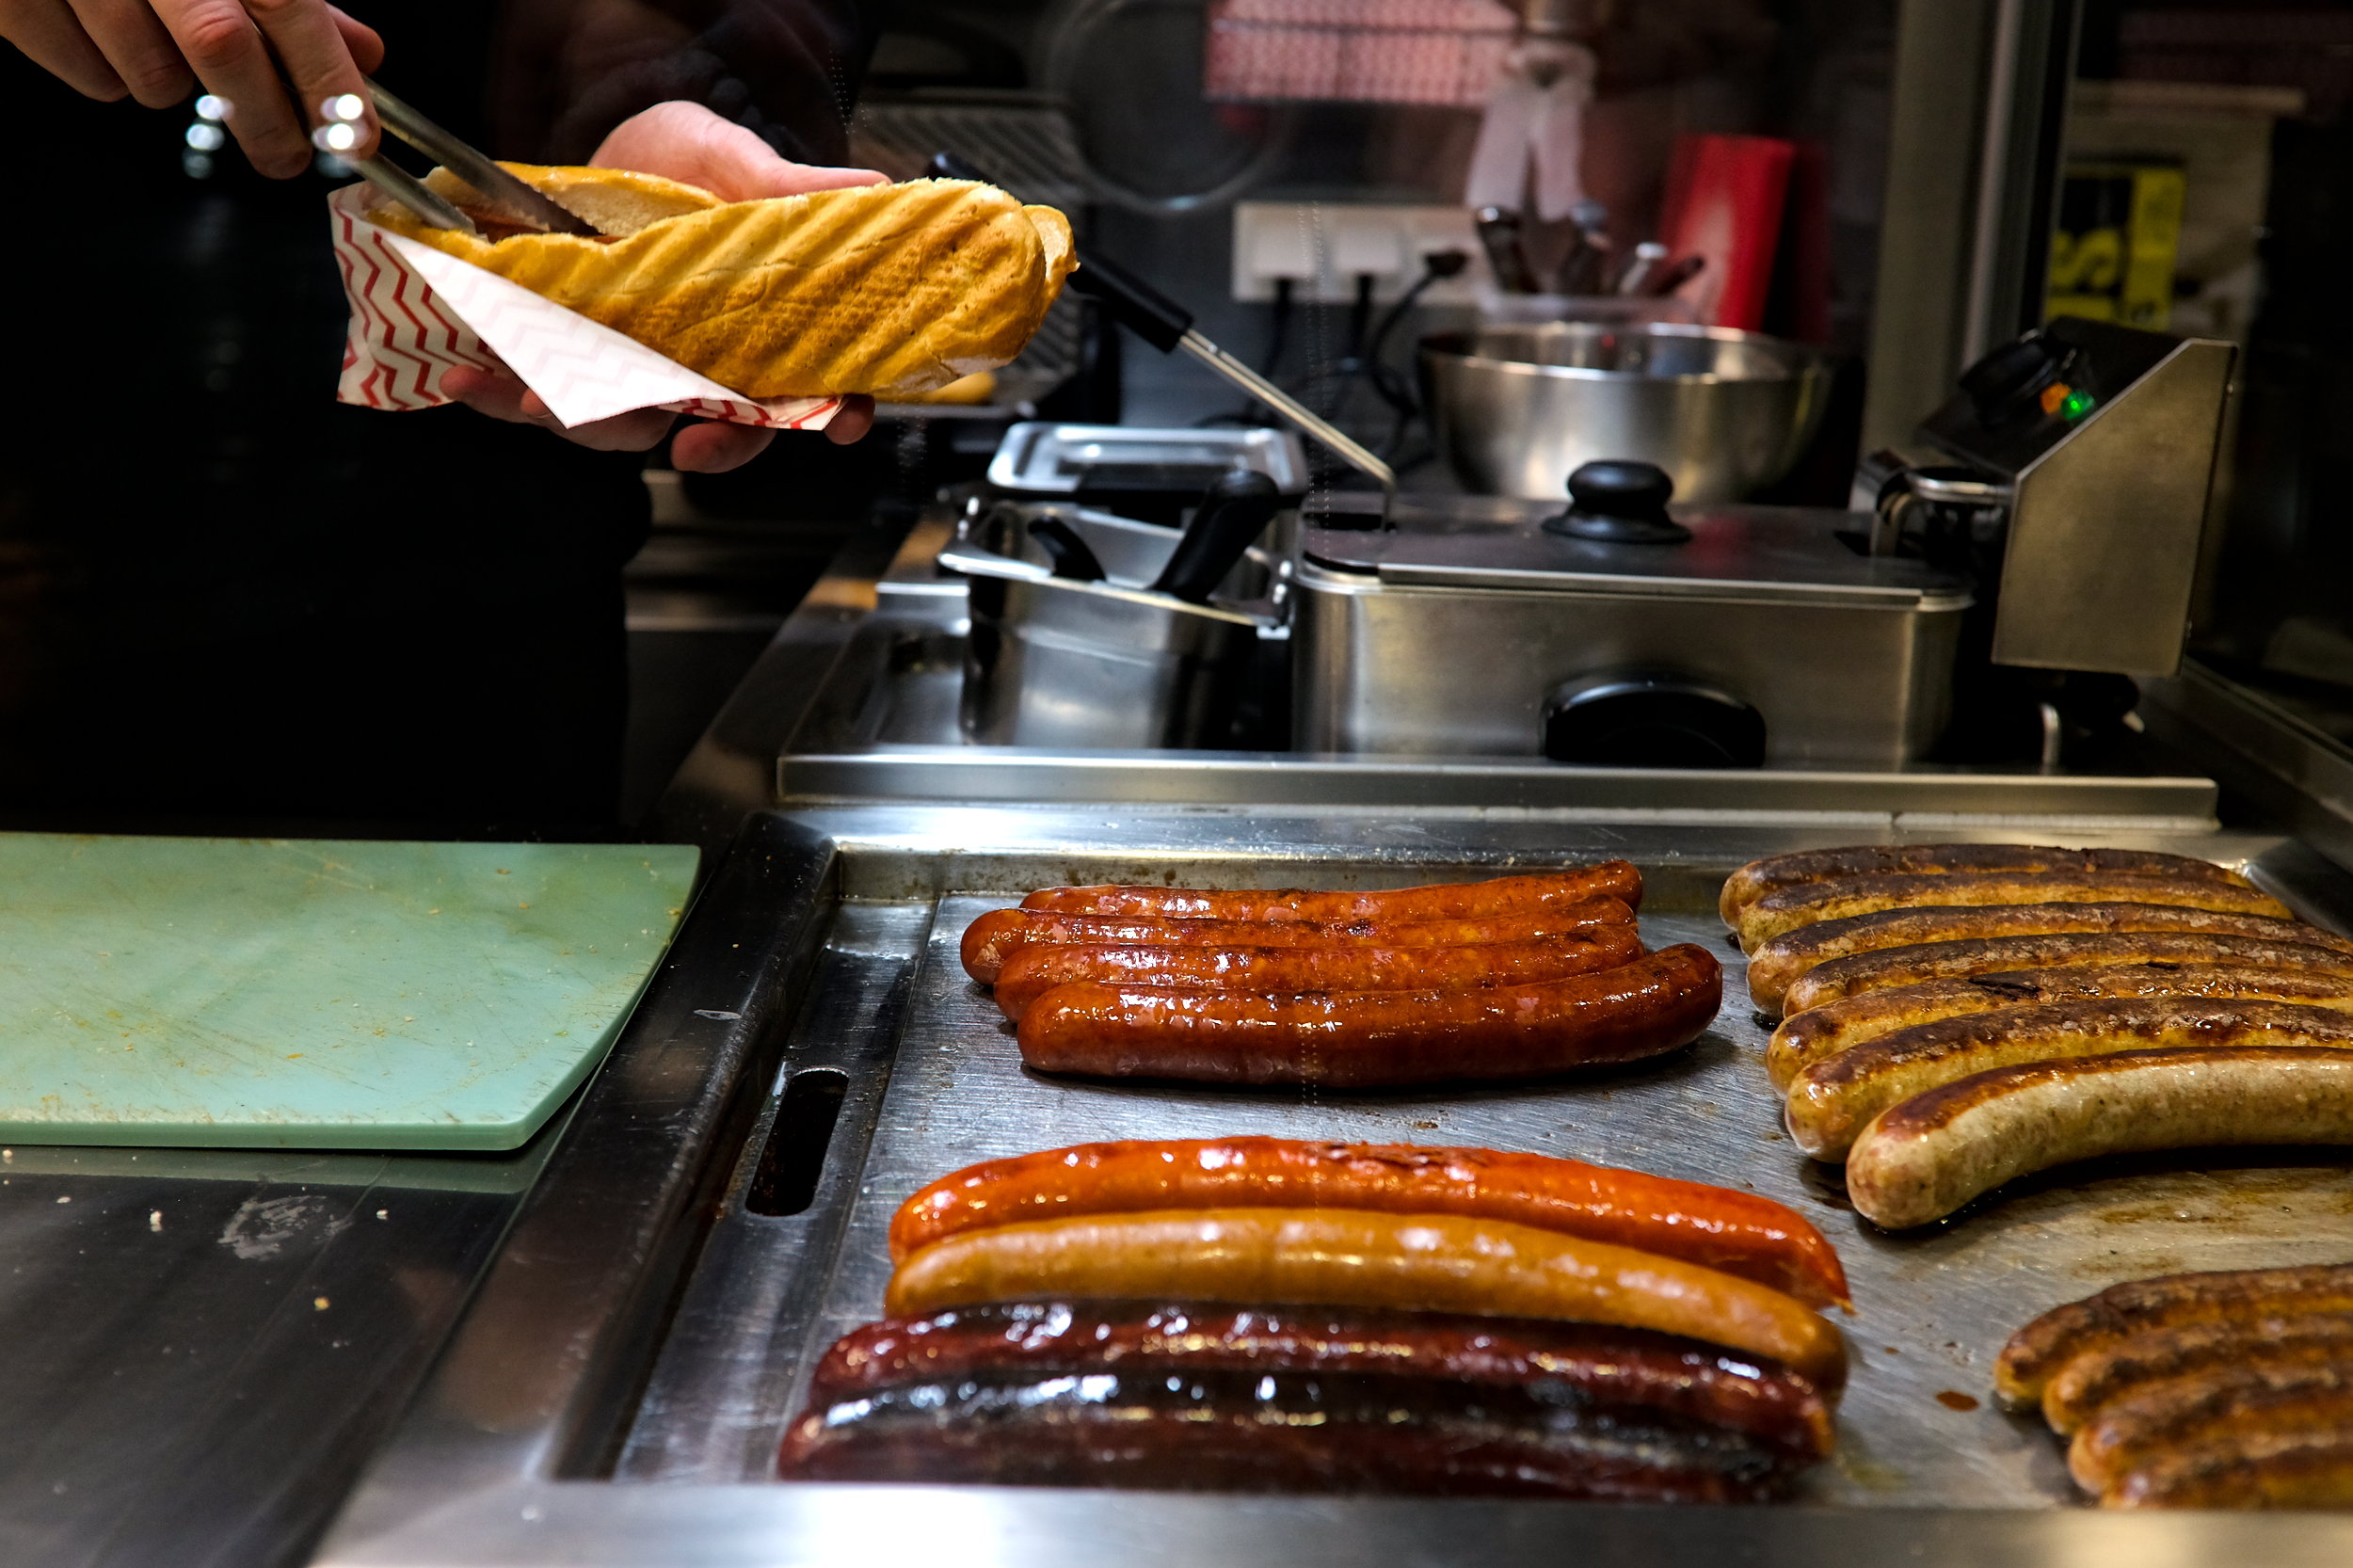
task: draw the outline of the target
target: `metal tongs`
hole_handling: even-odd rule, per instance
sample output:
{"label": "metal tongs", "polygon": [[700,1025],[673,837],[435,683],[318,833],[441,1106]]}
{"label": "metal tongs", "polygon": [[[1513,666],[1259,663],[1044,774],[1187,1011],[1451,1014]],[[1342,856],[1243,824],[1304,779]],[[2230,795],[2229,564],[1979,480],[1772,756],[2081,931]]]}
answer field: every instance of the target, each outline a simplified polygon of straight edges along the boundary
{"label": "metal tongs", "polygon": [[[1194,328],[1193,314],[1125,268],[1080,249],[1081,266],[1069,277],[1070,289],[1097,299],[1113,317],[1163,354],[1181,349],[1277,412],[1380,484],[1385,497],[1395,497],[1397,477],[1388,464]],[[930,172],[938,177],[995,184],[986,174],[953,153],[940,152],[932,159]]]}
{"label": "metal tongs", "polygon": [[[547,232],[596,237],[604,232],[499,166],[496,162],[371,80],[362,79],[383,129],[440,163],[520,224]],[[327,123],[313,133],[314,145],[339,158],[428,225],[479,236],[480,231],[463,212],[381,154],[360,158],[350,150],[359,139],[355,124],[366,108],[359,94],[345,94],[327,100],[320,107]]]}

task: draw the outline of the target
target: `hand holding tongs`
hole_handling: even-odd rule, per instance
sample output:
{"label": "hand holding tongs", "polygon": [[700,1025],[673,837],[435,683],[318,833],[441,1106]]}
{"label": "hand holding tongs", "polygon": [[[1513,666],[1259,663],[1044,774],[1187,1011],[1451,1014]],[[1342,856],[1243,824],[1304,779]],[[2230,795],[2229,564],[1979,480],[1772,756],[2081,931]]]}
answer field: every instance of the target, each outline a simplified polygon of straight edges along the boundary
{"label": "hand holding tongs", "polygon": [[[596,236],[602,231],[499,166],[495,161],[432,121],[370,79],[363,83],[384,129],[434,159],[522,225],[549,232]],[[367,108],[359,94],[342,94],[320,104],[326,123],[313,133],[314,145],[349,164],[360,174],[429,225],[479,236],[479,230],[460,210],[383,156],[359,157],[350,151],[359,138],[354,124]]]}

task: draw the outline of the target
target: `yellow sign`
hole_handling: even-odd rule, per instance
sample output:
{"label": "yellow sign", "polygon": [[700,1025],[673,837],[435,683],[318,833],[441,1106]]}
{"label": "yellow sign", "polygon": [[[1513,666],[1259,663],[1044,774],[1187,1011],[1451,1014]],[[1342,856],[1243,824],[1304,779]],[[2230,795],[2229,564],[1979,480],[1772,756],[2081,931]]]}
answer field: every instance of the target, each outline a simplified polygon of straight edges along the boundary
{"label": "yellow sign", "polygon": [[2051,248],[2045,315],[2075,315],[2158,330],[2169,327],[2185,188],[2184,170],[2171,164],[2105,163],[2071,165],[2065,177]]}

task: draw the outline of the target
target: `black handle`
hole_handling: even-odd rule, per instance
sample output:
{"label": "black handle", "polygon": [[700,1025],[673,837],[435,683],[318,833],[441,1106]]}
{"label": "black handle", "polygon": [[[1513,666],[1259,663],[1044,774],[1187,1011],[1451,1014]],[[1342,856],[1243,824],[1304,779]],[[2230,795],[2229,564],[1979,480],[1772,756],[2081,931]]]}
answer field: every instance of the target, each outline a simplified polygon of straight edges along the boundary
{"label": "black handle", "polygon": [[1080,265],[1068,277],[1067,285],[1073,291],[1097,299],[1118,321],[1162,353],[1173,352],[1193,327],[1194,315],[1137,276],[1107,259],[1081,254]]}
{"label": "black handle", "polygon": [[1107,576],[1097,557],[1083,538],[1066,521],[1047,516],[1033,520],[1028,526],[1028,535],[1050,559],[1052,574],[1057,578],[1075,581],[1101,581]]}
{"label": "black handle", "polygon": [[1193,603],[1203,602],[1281,507],[1281,496],[1275,482],[1264,472],[1246,470],[1228,472],[1211,483],[1153,589]]}
{"label": "black handle", "polygon": [[1672,477],[1655,464],[1632,460],[1596,460],[1580,465],[1567,479],[1571,507],[1542,523],[1547,531],[1607,543],[1679,543],[1691,537],[1689,531],[1671,519],[1666,508],[1673,488]]}
{"label": "black handle", "polygon": [[[1098,300],[1112,316],[1162,353],[1174,352],[1193,324],[1193,314],[1126,268],[1080,248],[1077,252],[1080,264],[1066,281],[1070,291]],[[934,177],[995,184],[984,170],[954,153],[940,151],[931,158],[928,172]]]}

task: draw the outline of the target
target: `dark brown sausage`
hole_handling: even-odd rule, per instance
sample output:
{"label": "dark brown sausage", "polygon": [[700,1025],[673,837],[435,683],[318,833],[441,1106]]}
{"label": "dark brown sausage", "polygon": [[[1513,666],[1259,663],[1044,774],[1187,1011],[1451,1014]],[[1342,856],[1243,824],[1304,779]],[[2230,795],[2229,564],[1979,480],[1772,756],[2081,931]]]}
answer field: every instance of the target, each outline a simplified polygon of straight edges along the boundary
{"label": "dark brown sausage", "polygon": [[2112,849],[2071,849],[2029,844],[1955,844],[1865,845],[1793,853],[1754,861],[1731,874],[1720,894],[1720,914],[1728,926],[1737,929],[1741,911],[1760,898],[1788,887],[1865,875],[2009,872],[2061,872],[2084,876],[2113,874],[2189,877],[2249,886],[2245,875],[2203,859],[2155,852]]}
{"label": "dark brown sausage", "polygon": [[2011,1008],[2103,998],[2173,996],[2298,1001],[2329,1006],[2353,1006],[2353,957],[2312,948],[2323,969],[2227,962],[2163,962],[1996,971],[1871,990],[1794,1013],[1777,1026],[1766,1050],[1769,1075],[1784,1093],[1800,1070],[1894,1032],[1940,1020]]}
{"label": "dark brown sausage", "polygon": [[2124,1508],[2281,1508],[2339,1509],[2353,1505],[2353,1419],[2340,1419],[2288,1429],[2225,1437],[2168,1451],[2125,1473],[2101,1496],[2103,1506]]}
{"label": "dark brown sausage", "polygon": [[1994,1068],[2174,1048],[2266,1047],[2353,1048],[2353,1000],[2320,1007],[2293,1002],[2157,995],[2090,998],[1952,1016],[1885,1034],[1808,1065],[1796,1074],[1788,1088],[1784,1120],[1794,1144],[1815,1159],[1839,1161],[1873,1117],[1923,1093]]}
{"label": "dark brown sausage", "polygon": [[2072,1435],[2116,1398],[2137,1385],[2240,1363],[2256,1353],[2268,1362],[2299,1361],[2353,1365],[2353,1313],[2269,1314],[2147,1330],[2077,1353],[2044,1384],[2041,1404],[2046,1421],[2061,1435]]}
{"label": "dark brown sausage", "polygon": [[2159,1330],[2243,1323],[2275,1315],[2353,1312],[2353,1262],[2258,1270],[2195,1272],[2127,1281],[2044,1313],[2015,1331],[1998,1355],[1994,1370],[1995,1393],[2015,1409],[2039,1402],[2049,1381],[2078,1357],[2116,1350],[2134,1336]]}
{"label": "dark brown sausage", "polygon": [[1543,1383],[1573,1393],[1576,1403],[1601,1410],[1658,1413],[1741,1432],[1777,1451],[1804,1462],[1826,1457],[1834,1442],[1830,1405],[1813,1384],[1777,1362],[1680,1336],[1610,1326],[1449,1315],[1278,1306],[1079,1302],[991,1304],[867,1324],[835,1343],[814,1371],[808,1402],[819,1408],[899,1384],[1019,1373],[1115,1371],[1152,1379],[1210,1371],[1337,1373],[1396,1372],[1498,1388]]}
{"label": "dark brown sausage", "polygon": [[[2096,936],[2206,934],[2320,947],[2353,954],[2353,941],[2302,922],[2155,904],[2062,904],[1899,909],[1814,924],[1765,942],[1749,954],[1748,984],[1753,999],[1761,1009],[1794,1013],[1847,994],[1846,984],[1831,984],[1832,975],[1865,976],[1872,970],[1843,967],[1892,950],[1951,945],[1945,953],[1906,953],[1892,972],[1908,978],[1880,978],[1875,984],[1893,984],[1981,971],[1970,966],[1974,943],[2074,935]],[[2040,968],[2075,962],[2136,962],[2154,959],[2244,956],[2236,953],[2119,947],[2097,950],[2097,956],[2063,956],[2091,951],[2057,944],[2046,950],[1997,950],[2007,968]],[[1950,956],[1954,965],[1909,968]],[[1817,984],[1800,988],[1824,970]]]}
{"label": "dark brown sausage", "polygon": [[1741,912],[1737,930],[1743,948],[1753,950],[1773,937],[1808,925],[1899,908],[2037,904],[2047,903],[2136,903],[2286,920],[2293,917],[2288,907],[2257,889],[2202,878],[1999,872],[1862,876],[1785,888],[1757,900]]}
{"label": "dark brown sausage", "polygon": [[1020,947],[1039,943],[1073,945],[1183,945],[1208,947],[1429,947],[1489,945],[1534,940],[1609,925],[1632,925],[1636,916],[1625,903],[1605,897],[1530,916],[1391,922],[1368,920],[1329,923],[1289,921],[1237,921],[1153,917],[1105,917],[1009,909],[991,910],[973,920],[963,935],[960,951],[963,967],[975,981],[991,984],[1006,958]]}
{"label": "dark brown sausage", "polygon": [[1280,992],[1455,989],[1546,982],[1629,962],[1644,952],[1637,931],[1630,925],[1601,925],[1536,941],[1454,947],[1245,947],[1034,944],[1016,950],[1000,967],[992,992],[1007,1017],[1017,1021],[1030,1003],[1053,986],[1083,981],[1186,989]]}
{"label": "dark brown sausage", "polygon": [[1528,1079],[1664,1053],[1694,1040],[1713,1019],[1721,1001],[1721,968],[1705,950],[1684,943],[1613,968],[1544,984],[1485,990],[1281,994],[1172,991],[1080,983],[1048,992],[1026,1010],[1017,1033],[1024,1063],[1039,1071],[1248,1084],[1303,1084],[1360,1088]]}
{"label": "dark brown sausage", "polygon": [[1607,896],[1639,909],[1642,889],[1640,870],[1623,860],[1548,872],[1372,891],[1328,891],[1293,888],[1218,890],[1126,886],[1065,887],[1035,890],[1023,901],[1022,908],[1073,913],[1275,921],[1423,920],[1535,914]]}
{"label": "dark brown sausage", "polygon": [[2324,1362],[2267,1360],[2257,1353],[2233,1364],[2184,1374],[2142,1386],[2120,1396],[2073,1436],[2068,1454],[2071,1476],[2087,1491],[2103,1494],[2124,1474],[2170,1449],[2323,1425],[2353,1423],[2353,1367]]}
{"label": "dark brown sausage", "polygon": [[1662,1416],[1639,1421],[1545,1402],[1529,1392],[1397,1375],[1313,1374],[1203,1370],[1181,1380],[1115,1371],[901,1385],[804,1413],[787,1432],[777,1466],[784,1479],[1090,1486],[1237,1492],[1380,1493],[1698,1502],[1760,1502],[1781,1496],[1795,1464],[1740,1432]]}

